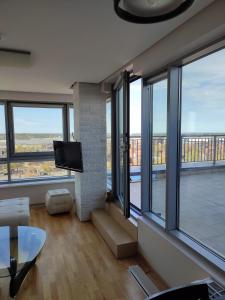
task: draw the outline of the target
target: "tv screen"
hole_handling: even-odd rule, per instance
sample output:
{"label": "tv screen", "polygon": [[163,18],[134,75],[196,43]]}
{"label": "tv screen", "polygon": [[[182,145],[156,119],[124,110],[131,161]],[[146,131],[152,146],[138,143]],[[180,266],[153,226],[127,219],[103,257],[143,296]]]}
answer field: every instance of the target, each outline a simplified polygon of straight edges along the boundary
{"label": "tv screen", "polygon": [[71,142],[53,141],[55,157],[55,163],[56,167],[60,168],[74,171],[79,172],[83,172],[82,150],[82,147],[80,142]]}

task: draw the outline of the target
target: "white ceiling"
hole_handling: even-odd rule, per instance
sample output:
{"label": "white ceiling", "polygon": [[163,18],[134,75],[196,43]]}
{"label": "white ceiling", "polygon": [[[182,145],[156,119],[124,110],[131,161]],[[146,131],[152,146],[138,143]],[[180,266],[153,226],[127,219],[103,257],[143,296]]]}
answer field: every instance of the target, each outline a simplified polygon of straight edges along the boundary
{"label": "white ceiling", "polygon": [[210,4],[214,0],[196,0],[194,5],[184,14],[170,21],[152,25],[140,25],[128,23],[119,19],[113,11],[113,0],[18,0],[0,0],[0,31],[5,37],[0,43],[0,47],[4,47],[28,50],[32,52],[34,63],[30,68],[0,67],[0,90],[23,91],[58,93],[71,93],[70,86],[74,81],[87,82],[100,82],[133,58],[148,48],[188,19]]}

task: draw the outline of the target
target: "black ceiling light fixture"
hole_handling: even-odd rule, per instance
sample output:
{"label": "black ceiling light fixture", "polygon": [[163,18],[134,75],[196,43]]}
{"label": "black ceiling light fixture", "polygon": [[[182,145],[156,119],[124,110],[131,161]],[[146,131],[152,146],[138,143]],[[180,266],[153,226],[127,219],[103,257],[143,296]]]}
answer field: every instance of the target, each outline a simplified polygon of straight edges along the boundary
{"label": "black ceiling light fixture", "polygon": [[117,15],[124,20],[129,22],[142,24],[155,23],[165,21],[175,17],[187,10],[194,2],[196,0],[114,0],[114,8]]}

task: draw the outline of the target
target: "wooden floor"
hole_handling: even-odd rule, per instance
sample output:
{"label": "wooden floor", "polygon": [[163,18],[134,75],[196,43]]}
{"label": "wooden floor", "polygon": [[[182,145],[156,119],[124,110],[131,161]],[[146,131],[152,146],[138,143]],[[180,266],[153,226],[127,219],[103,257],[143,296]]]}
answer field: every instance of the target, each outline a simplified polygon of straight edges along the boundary
{"label": "wooden floor", "polygon": [[[139,264],[151,277],[155,283],[161,289],[166,288],[154,272],[148,268],[140,257],[120,260],[115,259],[113,255],[94,227],[90,222],[81,223],[74,215],[66,215],[50,216],[46,213],[45,208],[32,208],[31,213],[31,225],[43,228],[47,231],[47,240],[44,248],[35,266],[30,272],[26,278],[16,298],[18,300],[104,300],[143,300],[145,297],[143,293],[127,270],[130,265]],[[9,299],[8,292],[9,278],[0,279],[0,300]]]}

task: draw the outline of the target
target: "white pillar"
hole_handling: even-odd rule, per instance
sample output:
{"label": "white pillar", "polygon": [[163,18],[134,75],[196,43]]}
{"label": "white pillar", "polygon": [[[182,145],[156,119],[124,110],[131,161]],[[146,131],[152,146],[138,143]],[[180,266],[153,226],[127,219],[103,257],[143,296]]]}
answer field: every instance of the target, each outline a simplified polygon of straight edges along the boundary
{"label": "white pillar", "polygon": [[75,125],[75,140],[82,142],[84,173],[75,173],[75,183],[76,205],[77,214],[80,220],[83,221],[89,220],[91,211],[95,208],[103,208],[105,203],[106,183],[106,123],[105,102],[105,98],[101,91],[99,84],[77,83],[74,86]]}

